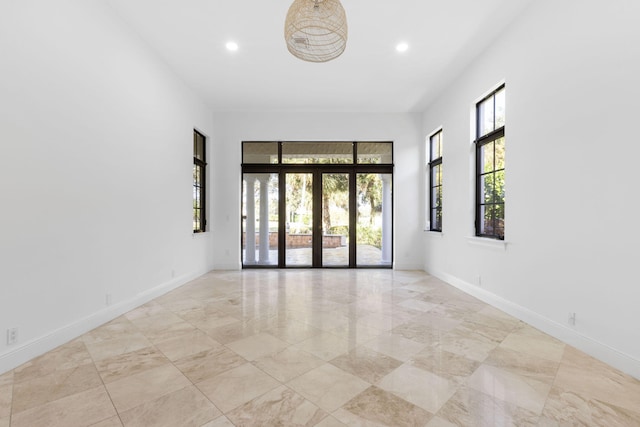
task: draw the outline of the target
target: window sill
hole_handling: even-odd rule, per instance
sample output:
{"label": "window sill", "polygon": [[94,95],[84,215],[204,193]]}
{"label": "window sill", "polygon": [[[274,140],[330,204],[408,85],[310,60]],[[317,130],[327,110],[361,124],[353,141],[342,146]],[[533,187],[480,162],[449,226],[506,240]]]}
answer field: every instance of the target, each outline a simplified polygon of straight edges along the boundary
{"label": "window sill", "polygon": [[477,246],[485,247],[494,249],[506,251],[508,243],[507,241],[488,238],[472,236],[467,237],[467,242],[472,245]]}
{"label": "window sill", "polygon": [[424,230],[423,230],[426,235],[432,237],[443,237],[443,235],[444,233],[440,231],[437,231],[426,229]]}

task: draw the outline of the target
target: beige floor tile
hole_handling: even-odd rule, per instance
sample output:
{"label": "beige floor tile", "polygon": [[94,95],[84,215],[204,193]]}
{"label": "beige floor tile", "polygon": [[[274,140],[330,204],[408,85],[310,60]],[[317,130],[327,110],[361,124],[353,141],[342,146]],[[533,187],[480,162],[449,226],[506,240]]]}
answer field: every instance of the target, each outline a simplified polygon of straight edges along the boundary
{"label": "beige floor tile", "polygon": [[469,379],[468,384],[469,387],[502,401],[512,403],[522,408],[524,408],[538,415],[541,413],[550,390],[551,385],[526,377],[521,376],[497,367],[486,365],[481,365]]}
{"label": "beige floor tile", "polygon": [[73,395],[103,385],[100,377],[94,365],[90,364],[88,365],[81,365],[77,367],[64,370],[56,371],[50,374],[40,377],[14,384],[13,393],[13,402],[12,406],[14,414],[32,408],[60,399],[66,396]]}
{"label": "beige floor tile", "polygon": [[163,365],[113,382],[105,385],[118,412],[122,412],[158,398],[164,395],[191,385],[191,383],[179,370],[172,365]]}
{"label": "beige floor tile", "polygon": [[206,330],[205,332],[216,341],[224,345],[233,342],[241,340],[241,339],[256,335],[263,331],[255,324],[237,320],[234,322],[218,327]]}
{"label": "beige floor tile", "polygon": [[305,373],[324,364],[326,362],[312,354],[290,347],[281,351],[258,359],[254,361],[254,365],[256,366],[279,381],[284,383],[289,381],[296,377]]}
{"label": "beige floor tile", "polygon": [[361,322],[364,317],[362,318],[354,319],[350,324],[328,331],[330,333],[337,336],[342,337],[347,339],[350,348],[363,344],[381,335],[383,331],[375,328],[365,322]]}
{"label": "beige floor tile", "polygon": [[439,314],[435,314],[430,311],[415,317],[412,320],[416,323],[421,324],[429,328],[446,332],[454,329],[462,323],[462,319],[455,319]]}
{"label": "beige floor tile", "polygon": [[222,346],[220,344],[201,331],[196,329],[185,334],[163,341],[156,342],[155,345],[169,360],[174,361],[185,357],[194,354],[213,349]]}
{"label": "beige floor tile", "polygon": [[124,316],[121,316],[105,324],[90,331],[82,336],[82,340],[87,344],[94,344],[103,341],[110,340],[124,336],[138,333],[139,331],[129,319]]}
{"label": "beige floor tile", "polygon": [[140,332],[136,332],[134,333],[129,333],[119,336],[116,334],[111,338],[93,342],[91,341],[85,342],[88,350],[94,361],[98,361],[138,350],[152,346],[152,343]]}
{"label": "beige floor tile", "polygon": [[122,354],[107,358],[96,362],[96,367],[104,383],[108,383],[151,369],[170,363],[168,359],[154,347],[147,347],[136,351]]}
{"label": "beige floor tile", "polygon": [[314,336],[294,346],[296,348],[312,354],[326,361],[330,360],[349,351],[357,345],[356,341],[351,339],[347,336],[341,336],[326,332]]}
{"label": "beige floor tile", "polygon": [[261,333],[254,336],[245,338],[225,345],[246,359],[252,361],[281,351],[290,346],[291,345],[267,333]]}
{"label": "beige floor tile", "polygon": [[[606,401],[584,396],[573,391],[566,391],[554,386],[551,391],[546,402],[540,421],[540,426],[566,426],[571,425],[590,426],[617,427],[640,426],[640,405],[636,405],[637,410],[622,407]],[[616,400],[614,399],[606,399],[609,401]]]}
{"label": "beige floor tile", "polygon": [[426,427],[459,427],[459,426],[444,419],[440,417],[436,416],[431,419],[426,425]]}
{"label": "beige floor tile", "polygon": [[4,418],[8,418],[11,414],[12,401],[13,391],[13,384],[8,384],[0,386],[0,419]]}
{"label": "beige floor tile", "polygon": [[409,362],[411,365],[444,378],[451,380],[459,384],[465,383],[469,376],[480,366],[480,362],[472,360],[460,355],[443,350],[438,347],[433,347],[429,346],[413,356]]}
{"label": "beige floor tile", "polygon": [[512,350],[501,346],[499,346],[490,353],[487,359],[484,360],[484,364],[497,367],[521,376],[528,377],[548,384],[552,384],[554,380],[559,366],[559,362],[542,358]]}
{"label": "beige floor tile", "polygon": [[348,425],[363,424],[373,423],[378,426],[388,426],[392,427],[401,426],[424,426],[434,416],[431,413],[379,388],[372,386],[344,405],[339,412],[334,413],[337,418]]}
{"label": "beige floor tile", "polygon": [[379,380],[403,364],[402,362],[384,354],[375,351],[366,347],[356,347],[356,348],[330,361],[331,364],[372,384],[376,384]]}
{"label": "beige floor tile", "polygon": [[221,311],[214,311],[204,309],[200,310],[194,310],[182,316],[183,319],[188,322],[207,333],[217,328],[236,323],[239,319],[231,316]]}
{"label": "beige floor tile", "polygon": [[390,314],[376,313],[372,313],[361,317],[357,319],[358,325],[363,325],[381,332],[386,332],[391,331],[395,327],[400,325],[406,323],[407,319],[399,315],[396,317]]}
{"label": "beige floor tile", "polygon": [[10,427],[10,417],[6,417],[4,418],[0,418],[0,427]]}
{"label": "beige floor tile", "polygon": [[606,403],[629,410],[635,413],[640,413],[640,380],[635,379],[569,346],[558,370],[554,385],[562,391],[571,391],[586,401],[596,401]]}
{"label": "beige floor tile", "polygon": [[15,371],[11,370],[0,375],[0,387],[1,387],[14,384],[14,372]]}
{"label": "beige floor tile", "polygon": [[473,389],[462,386],[456,393],[440,410],[437,415],[446,423],[450,423],[457,426],[469,426],[486,427],[505,426],[532,427],[536,425],[539,415],[529,410]]}
{"label": "beige floor tile", "polygon": [[[325,418],[317,424],[316,423],[315,427],[345,427],[346,425],[333,416],[328,416]],[[336,411],[335,410],[334,414],[343,410],[340,409]]]}
{"label": "beige floor tile", "polygon": [[416,321],[412,320],[394,328],[391,332],[396,335],[400,335],[407,339],[427,345],[431,345],[439,343],[441,340],[448,332],[432,328]]}
{"label": "beige floor tile", "polygon": [[270,334],[290,344],[296,344],[321,333],[321,330],[306,323],[294,320],[290,320],[283,324],[276,325],[266,330]]}
{"label": "beige floor tile", "polygon": [[418,299],[409,299],[398,304],[399,306],[423,312],[427,312],[437,306],[436,304]]}
{"label": "beige floor tile", "polygon": [[162,427],[189,426],[198,427],[220,416],[221,412],[194,386],[189,386],[156,399],[121,413],[121,418],[125,427]]}
{"label": "beige floor tile", "polygon": [[304,374],[287,383],[287,385],[318,406],[329,412],[334,411],[370,386],[370,384],[330,364],[325,364]]}
{"label": "beige floor tile", "polygon": [[417,342],[395,333],[384,333],[376,338],[364,344],[364,346],[380,353],[384,354],[401,361],[406,361],[426,347],[424,343]]}
{"label": "beige floor tile", "polygon": [[392,372],[379,381],[378,387],[394,394],[399,397],[424,409],[434,415],[440,408],[456,391],[456,384],[446,379],[408,364],[406,364]]}
{"label": "beige floor tile", "polygon": [[279,386],[280,383],[251,364],[247,363],[245,364],[208,379],[196,384],[199,389],[221,410],[226,414],[231,410]]}
{"label": "beige floor tile", "polygon": [[78,366],[92,363],[92,360],[82,339],[76,339],[53,350],[22,365],[14,370],[13,381],[20,382],[47,375],[59,370],[64,370]]}
{"label": "beige floor tile", "polygon": [[58,427],[81,426],[90,426],[115,415],[115,410],[103,385],[95,388],[73,395],[12,415],[11,427],[33,427],[37,426]]}
{"label": "beige floor tile", "polygon": [[285,386],[281,386],[235,409],[226,415],[235,425],[248,426],[275,426],[280,425],[284,426],[288,425],[295,426],[314,426],[328,415],[327,413],[297,393]]}
{"label": "beige floor tile", "polygon": [[134,309],[130,311],[124,315],[130,321],[134,320],[153,316],[167,313],[169,310],[164,307],[156,302],[152,301]]}
{"label": "beige floor tile", "polygon": [[233,423],[230,422],[228,418],[224,416],[221,416],[201,426],[202,427],[235,427]]}
{"label": "beige floor tile", "polygon": [[174,362],[174,365],[188,378],[194,383],[200,382],[208,378],[215,376],[246,363],[247,361],[236,353],[222,346],[216,347],[209,350],[187,356]]}
{"label": "beige floor tile", "polygon": [[101,421],[95,424],[93,424],[89,427],[123,427],[123,425],[121,421],[119,416],[114,416],[107,419]]}
{"label": "beige floor tile", "polygon": [[179,337],[197,330],[195,326],[190,323],[185,321],[173,313],[167,310],[166,313],[136,319],[132,321],[138,328],[151,342],[156,343]]}
{"label": "beige floor tile", "polygon": [[484,361],[494,349],[498,346],[498,342],[476,333],[465,328],[457,327],[457,328],[442,335],[435,346],[439,347],[446,351],[460,355],[472,360],[480,362]]}
{"label": "beige floor tile", "polygon": [[565,348],[565,344],[558,340],[547,335],[528,325],[524,325],[507,336],[501,344],[502,347],[517,351],[524,353],[528,353],[536,356],[550,360],[557,361],[561,361]]}

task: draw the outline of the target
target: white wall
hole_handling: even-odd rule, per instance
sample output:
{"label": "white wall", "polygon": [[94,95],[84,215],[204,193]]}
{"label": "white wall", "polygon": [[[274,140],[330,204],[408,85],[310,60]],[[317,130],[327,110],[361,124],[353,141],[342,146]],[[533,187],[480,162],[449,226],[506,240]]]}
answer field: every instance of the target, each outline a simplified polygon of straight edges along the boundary
{"label": "white wall", "polygon": [[[211,269],[213,261],[211,232],[193,237],[191,226],[192,133],[194,126],[210,137],[212,133],[211,113],[197,99],[110,10],[95,0],[25,1],[10,0],[0,3],[0,330],[0,373],[5,371],[165,291]],[[6,346],[5,330],[19,327],[19,344]],[[106,293],[111,294],[112,306],[106,307]]]}
{"label": "white wall", "polygon": [[215,160],[213,167],[213,178],[214,182],[212,200],[214,206],[213,229],[216,245],[214,252],[215,269],[236,269],[240,267],[241,147],[241,141],[284,141],[288,140],[309,141],[394,141],[394,205],[394,247],[395,269],[422,269],[420,208],[421,198],[420,188],[415,179],[421,167],[419,138],[421,127],[421,114],[366,114],[344,113],[217,113],[214,117]]}
{"label": "white wall", "polygon": [[[640,252],[635,245],[640,241],[638,171],[640,145],[637,141],[640,91],[639,4],[636,0],[588,1],[580,0],[554,1],[536,1],[480,58],[443,93],[424,115],[423,137],[440,125],[444,128],[444,212],[442,236],[424,233],[425,269],[640,378],[640,291],[637,268]],[[469,242],[467,237],[473,235],[473,151],[470,141],[470,113],[477,98],[504,79],[507,91],[506,248],[486,247]],[[576,312],[576,326],[568,325],[568,312]]]}

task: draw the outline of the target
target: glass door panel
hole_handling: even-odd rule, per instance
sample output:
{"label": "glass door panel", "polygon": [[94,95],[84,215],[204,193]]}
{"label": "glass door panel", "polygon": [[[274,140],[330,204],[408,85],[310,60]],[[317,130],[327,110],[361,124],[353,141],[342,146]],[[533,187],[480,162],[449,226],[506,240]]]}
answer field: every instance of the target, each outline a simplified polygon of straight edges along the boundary
{"label": "glass door panel", "polygon": [[337,174],[331,173],[324,173],[322,176],[322,266],[349,266],[349,173],[343,173]]}
{"label": "glass door panel", "polygon": [[285,262],[286,266],[305,267],[311,267],[313,264],[313,175],[310,173],[286,173],[286,239]]}
{"label": "glass door panel", "polygon": [[391,266],[392,248],[392,174],[370,174],[360,173],[356,175],[357,201],[356,244],[356,266]]}
{"label": "glass door panel", "polygon": [[242,251],[242,259],[243,265],[278,265],[278,174],[243,174]]}

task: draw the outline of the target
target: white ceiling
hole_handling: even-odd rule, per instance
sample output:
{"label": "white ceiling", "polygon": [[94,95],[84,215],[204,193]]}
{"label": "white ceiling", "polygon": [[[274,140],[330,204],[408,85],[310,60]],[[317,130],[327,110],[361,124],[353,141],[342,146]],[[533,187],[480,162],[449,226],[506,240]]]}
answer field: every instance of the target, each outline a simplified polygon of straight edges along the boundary
{"label": "white ceiling", "polygon": [[[432,99],[475,57],[495,39],[499,34],[531,0],[341,0],[346,12],[349,29],[347,48],[341,57],[326,63],[309,63],[293,57],[287,50],[284,38],[284,19],[292,0],[106,0],[116,11],[170,66],[193,89],[216,111],[330,111],[353,112],[422,112]],[[225,44],[230,40],[236,41],[240,47],[237,52],[226,51]],[[394,48],[401,41],[406,41],[410,46],[407,52],[400,54]]]}

